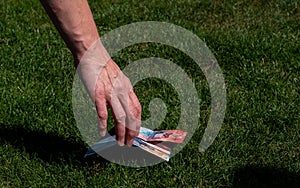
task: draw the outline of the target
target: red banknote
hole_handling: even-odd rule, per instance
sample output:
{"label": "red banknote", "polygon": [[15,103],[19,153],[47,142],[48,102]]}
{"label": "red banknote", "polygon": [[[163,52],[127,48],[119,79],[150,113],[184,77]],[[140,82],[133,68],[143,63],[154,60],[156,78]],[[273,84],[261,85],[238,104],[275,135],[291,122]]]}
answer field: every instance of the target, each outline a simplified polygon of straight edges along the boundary
{"label": "red banknote", "polygon": [[149,129],[142,127],[141,127],[139,135],[137,137],[144,140],[148,142],[157,141],[164,141],[176,143],[182,143],[184,140],[187,134],[187,132],[180,130],[167,130],[153,131]]}

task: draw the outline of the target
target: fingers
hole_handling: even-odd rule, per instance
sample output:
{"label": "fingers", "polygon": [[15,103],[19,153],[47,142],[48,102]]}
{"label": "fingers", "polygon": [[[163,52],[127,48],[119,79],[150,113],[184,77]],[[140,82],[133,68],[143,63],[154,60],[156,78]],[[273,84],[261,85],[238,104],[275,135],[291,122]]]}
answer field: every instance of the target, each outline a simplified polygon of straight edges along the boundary
{"label": "fingers", "polygon": [[127,99],[121,98],[124,100],[119,100],[121,99],[117,97],[113,97],[111,103],[112,110],[115,122],[115,127],[117,138],[118,144],[120,145],[124,145],[124,140],[126,145],[130,146],[133,144],[134,138],[137,134],[138,136],[141,123],[141,107],[139,102],[134,92],[132,91],[128,94]]}
{"label": "fingers", "polygon": [[126,142],[127,147],[128,146],[132,146],[134,139],[135,135],[136,137],[137,135],[135,130],[132,130],[126,127],[125,129],[126,131],[125,135],[126,137],[126,141],[125,139]]}
{"label": "fingers", "polygon": [[126,129],[125,136],[126,140],[125,138],[126,145],[131,146],[133,142],[135,135],[136,137],[139,133],[139,131],[141,124],[141,107],[139,102],[133,90],[129,90],[131,91],[128,93],[127,92],[127,96],[121,95],[123,96],[118,98],[126,114],[126,118],[125,125]]}
{"label": "fingers", "polygon": [[136,137],[139,133],[139,132],[141,124],[141,117],[142,109],[139,101],[136,95],[133,91],[134,90],[132,90],[129,95],[130,101],[129,105],[129,109],[131,113],[134,117],[136,122]]}
{"label": "fingers", "polygon": [[117,123],[116,125],[115,123],[116,138],[117,142],[119,146],[124,146],[125,138],[125,126],[119,123]]}
{"label": "fingers", "polygon": [[121,104],[117,98],[118,97],[112,97],[111,100],[111,104],[110,104],[112,111],[114,119],[116,135],[116,138],[118,145],[123,146],[125,141],[125,134],[126,130],[125,129],[125,125],[126,115]]}
{"label": "fingers", "polygon": [[[141,124],[141,106],[137,97],[133,91],[133,89],[129,79],[123,74],[115,63],[111,59],[107,64],[100,78],[104,84],[103,87],[105,91],[105,96],[106,100],[111,108],[114,119],[116,135],[117,143],[121,146],[125,144],[129,146],[133,144],[134,137],[138,135]],[[99,114],[99,118],[105,115],[107,120],[107,115],[103,112],[102,116]],[[103,101],[99,100],[99,104],[101,101],[103,104]],[[101,107],[101,104],[97,105]],[[105,124],[106,126],[106,120]]]}
{"label": "fingers", "polygon": [[105,136],[106,133],[107,125],[108,114],[106,106],[106,101],[104,91],[102,87],[96,87],[95,94],[95,102],[98,118],[98,125],[99,133],[101,136]]}

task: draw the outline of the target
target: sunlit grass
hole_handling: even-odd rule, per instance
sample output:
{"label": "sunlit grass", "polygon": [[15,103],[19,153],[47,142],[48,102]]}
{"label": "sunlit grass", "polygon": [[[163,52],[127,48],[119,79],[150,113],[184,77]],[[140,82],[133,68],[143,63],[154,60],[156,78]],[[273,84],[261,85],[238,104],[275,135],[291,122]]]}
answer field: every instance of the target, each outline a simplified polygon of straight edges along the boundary
{"label": "sunlit grass", "polygon": [[[68,186],[85,187],[152,187],[161,186],[165,187],[190,186],[195,187],[222,186],[251,187],[263,184],[267,186],[299,186],[300,173],[299,120],[299,84],[300,40],[299,3],[295,1],[273,1],[269,4],[265,1],[210,1],[121,1],[115,0],[107,2],[89,1],[99,30],[102,35],[123,25],[135,22],[151,20],[169,22],[185,28],[199,36],[209,47],[216,57],[225,77],[227,93],[227,107],[225,120],[217,139],[205,153],[198,153],[198,147],[209,116],[210,104],[210,95],[204,75],[193,63],[191,59],[181,52],[168,46],[155,44],[136,45],[123,50],[115,59],[121,68],[133,61],[147,57],[159,57],[171,60],[181,66],[193,80],[201,100],[199,127],[186,147],[169,161],[151,167],[139,168],[124,167],[101,159],[86,160],[82,158],[87,147],[83,141],[77,128],[73,115],[71,102],[73,77],[75,73],[72,63],[72,57],[38,1],[1,0],[0,5],[0,126],[0,186],[17,187],[63,187]],[[178,96],[171,86],[156,79],[148,79],[137,84],[135,89],[143,108],[143,119],[149,118],[148,103],[155,97],[161,97],[168,106],[168,114],[162,126],[170,129],[177,124],[180,114]]]}

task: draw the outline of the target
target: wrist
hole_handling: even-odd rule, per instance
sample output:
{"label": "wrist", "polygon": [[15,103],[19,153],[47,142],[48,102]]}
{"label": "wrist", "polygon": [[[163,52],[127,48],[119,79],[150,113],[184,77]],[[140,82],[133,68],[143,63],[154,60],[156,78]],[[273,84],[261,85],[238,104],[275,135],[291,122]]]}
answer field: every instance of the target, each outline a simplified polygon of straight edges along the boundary
{"label": "wrist", "polygon": [[110,55],[108,53],[102,43],[99,37],[98,38],[98,39],[91,42],[85,43],[89,45],[82,46],[82,47],[79,51],[74,54],[73,53],[74,58],[74,62],[76,67],[77,67],[79,63],[85,63],[87,62],[91,63],[91,62],[99,64],[103,66],[111,59]]}
{"label": "wrist", "polygon": [[93,46],[96,40],[97,41],[99,39],[99,35],[98,34],[93,36],[80,36],[78,33],[77,37],[75,33],[75,37],[73,34],[74,37],[72,37],[71,41],[66,42],[66,43],[72,54],[75,61],[79,62],[87,51],[89,50],[89,48]]}

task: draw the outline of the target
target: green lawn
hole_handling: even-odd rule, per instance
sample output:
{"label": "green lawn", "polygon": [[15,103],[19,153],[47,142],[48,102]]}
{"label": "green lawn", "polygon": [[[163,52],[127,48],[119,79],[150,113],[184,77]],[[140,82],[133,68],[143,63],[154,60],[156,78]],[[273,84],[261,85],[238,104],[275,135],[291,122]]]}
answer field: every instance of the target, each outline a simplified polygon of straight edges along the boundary
{"label": "green lawn", "polygon": [[[227,92],[227,108],[224,123],[217,138],[205,153],[198,153],[198,147],[206,126],[210,109],[210,93],[203,73],[193,65],[193,61],[179,50],[160,44],[143,44],[124,49],[115,59],[122,69],[130,62],[147,57],[160,57],[171,60],[181,66],[194,81],[201,100],[199,127],[189,143],[175,156],[170,161],[143,168],[134,168],[117,165],[101,158],[82,159],[87,146],[82,139],[76,125],[72,110],[72,83],[75,71],[72,65],[72,57],[38,1],[0,0],[0,142],[0,187],[144,187],[221,187],[300,187],[300,123],[299,119],[300,27],[300,3],[296,0],[274,0],[269,2],[261,0],[249,1],[195,1],[189,0],[165,1],[122,1],[118,0],[106,1],[89,1],[100,33],[102,35],[120,26],[139,21],[162,21],[172,23],[191,31],[204,41],[214,54],[224,74]],[[180,112],[177,94],[169,85],[156,79],[148,79],[136,84],[135,89],[143,108],[143,119],[149,118],[148,105],[152,98],[159,97],[165,101],[169,110],[162,127],[167,128],[175,128]],[[108,126],[112,126],[111,119]]]}

